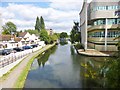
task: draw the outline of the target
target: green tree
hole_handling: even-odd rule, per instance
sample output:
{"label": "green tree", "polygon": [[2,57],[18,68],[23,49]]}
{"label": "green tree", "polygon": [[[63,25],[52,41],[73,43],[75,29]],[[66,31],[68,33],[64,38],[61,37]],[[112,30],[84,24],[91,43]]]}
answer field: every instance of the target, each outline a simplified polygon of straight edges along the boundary
{"label": "green tree", "polygon": [[58,38],[56,34],[51,35],[49,36],[51,41],[50,42],[51,44],[56,41],[57,41]]}
{"label": "green tree", "polygon": [[7,24],[6,22],[4,26],[2,26],[3,30],[2,34],[9,34],[16,33],[17,28],[15,24],[11,22],[7,22]]}
{"label": "green tree", "polygon": [[74,43],[75,42],[79,42],[80,40],[81,34],[79,30],[79,23],[78,22],[74,22],[74,25],[70,33],[71,42]]}
{"label": "green tree", "polygon": [[25,30],[25,32],[29,32],[31,34],[39,35],[39,34],[38,30],[27,29],[29,30]]}
{"label": "green tree", "polygon": [[43,42],[44,40],[46,44],[49,44],[50,42],[51,41],[49,36],[46,30],[41,30],[40,33],[40,38]]}
{"label": "green tree", "polygon": [[40,32],[40,21],[38,15],[36,19],[35,30],[39,30],[37,31]]}
{"label": "green tree", "polygon": [[43,17],[41,15],[40,20],[40,29],[43,30],[45,29],[45,25]]}
{"label": "green tree", "polygon": [[65,32],[61,32],[63,33],[60,33],[60,38],[67,38],[68,36],[69,35]]}
{"label": "green tree", "polygon": [[57,36],[57,39],[61,38],[60,37],[60,33],[55,33],[53,34]]}

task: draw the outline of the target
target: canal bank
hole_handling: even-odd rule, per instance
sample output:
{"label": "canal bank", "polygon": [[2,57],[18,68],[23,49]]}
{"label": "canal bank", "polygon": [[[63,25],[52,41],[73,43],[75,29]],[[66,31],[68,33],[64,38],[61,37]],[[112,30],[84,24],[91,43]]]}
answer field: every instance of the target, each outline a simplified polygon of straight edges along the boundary
{"label": "canal bank", "polygon": [[[1,79],[0,82],[0,86],[1,84],[0,88],[19,88],[17,87],[21,88],[22,88],[22,87],[24,84],[24,82],[26,78],[28,72],[30,68],[30,66],[35,57],[41,53],[54,46],[56,44],[51,44],[53,45],[48,45],[41,49],[35,52],[28,55],[29,56],[25,58],[13,71],[11,71],[9,75],[8,74],[5,80],[2,79],[5,77],[0,78]],[[25,71],[27,72],[24,72]]]}
{"label": "canal bank", "polygon": [[79,50],[75,49],[77,50],[78,54],[92,57],[111,57],[115,55],[111,53],[111,54],[104,53],[96,50],[94,49],[86,49],[88,50],[81,49],[77,49]]}
{"label": "canal bank", "polygon": [[[115,56],[115,51],[114,52],[112,51],[111,52],[109,51],[108,53],[107,51],[102,52],[102,51],[99,51],[95,49],[87,49],[87,50],[83,49],[83,47],[80,46],[78,47],[79,44],[78,45],[77,44],[73,44],[74,47],[74,46],[78,54],[80,54],[80,55],[88,56],[88,57],[114,57]],[[77,45],[77,46],[76,46]]]}

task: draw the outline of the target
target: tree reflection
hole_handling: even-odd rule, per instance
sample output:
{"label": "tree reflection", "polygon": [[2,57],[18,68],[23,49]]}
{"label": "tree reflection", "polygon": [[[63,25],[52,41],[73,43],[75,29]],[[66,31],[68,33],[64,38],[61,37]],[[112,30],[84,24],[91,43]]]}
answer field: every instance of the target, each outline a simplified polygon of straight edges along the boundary
{"label": "tree reflection", "polygon": [[81,73],[82,71],[81,75],[83,78],[83,86],[86,87],[91,87],[89,88],[94,87],[104,87],[104,82],[103,84],[104,80],[104,79],[100,77],[100,73],[99,75],[100,71],[100,70],[102,66],[104,62],[105,64],[105,58],[101,58],[101,61],[100,58],[90,57],[86,57],[84,58],[83,56],[83,59],[80,64],[81,68]]}
{"label": "tree reflection", "polygon": [[70,47],[71,55],[74,55],[75,54],[75,50],[73,46],[71,45]]}
{"label": "tree reflection", "polygon": [[40,66],[44,67],[46,62],[47,62],[50,55],[54,53],[55,53],[55,52],[57,48],[57,46],[54,46],[54,47],[50,49],[39,55],[38,54],[37,60],[40,67],[42,67]]}
{"label": "tree reflection", "polygon": [[60,45],[65,45],[69,43],[66,41],[62,41],[61,40]]}

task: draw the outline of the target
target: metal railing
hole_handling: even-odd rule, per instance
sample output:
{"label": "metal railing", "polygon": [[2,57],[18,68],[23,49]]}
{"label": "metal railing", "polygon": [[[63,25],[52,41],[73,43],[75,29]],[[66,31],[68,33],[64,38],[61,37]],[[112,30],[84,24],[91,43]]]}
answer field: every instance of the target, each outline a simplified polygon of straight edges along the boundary
{"label": "metal railing", "polygon": [[43,47],[37,47],[35,48],[26,50],[19,52],[8,54],[10,55],[2,56],[0,59],[0,68],[2,68],[20,59],[31,53],[32,53],[40,49],[41,48]]}

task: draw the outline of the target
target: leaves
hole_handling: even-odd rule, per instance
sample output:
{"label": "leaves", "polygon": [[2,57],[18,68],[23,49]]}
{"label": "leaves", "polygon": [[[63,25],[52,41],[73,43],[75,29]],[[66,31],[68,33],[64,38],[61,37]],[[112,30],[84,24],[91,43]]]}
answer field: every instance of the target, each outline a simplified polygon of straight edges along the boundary
{"label": "leaves", "polygon": [[38,30],[39,33],[40,31],[45,29],[45,25],[43,17],[41,15],[40,19],[39,19],[38,15],[36,19],[35,30]]}
{"label": "leaves", "polygon": [[78,22],[74,22],[74,25],[71,31],[70,36],[72,44],[73,43],[81,41],[80,40],[80,36],[79,27],[79,23]]}
{"label": "leaves", "polygon": [[2,28],[3,28],[3,30],[2,34],[9,34],[16,33],[17,28],[15,24],[11,22],[7,22]]}
{"label": "leaves", "polygon": [[60,38],[67,38],[68,36],[66,32],[62,32],[60,35]]}
{"label": "leaves", "polygon": [[35,30],[38,30],[39,33],[40,30],[40,21],[38,16],[36,19]]}
{"label": "leaves", "polygon": [[37,30],[27,29],[29,30],[25,30],[25,31],[30,33],[31,34],[39,35],[38,30]]}
{"label": "leaves", "polygon": [[41,15],[40,20],[40,24],[39,22],[40,26],[41,31],[43,29],[44,30],[45,29],[45,25],[43,17]]}

